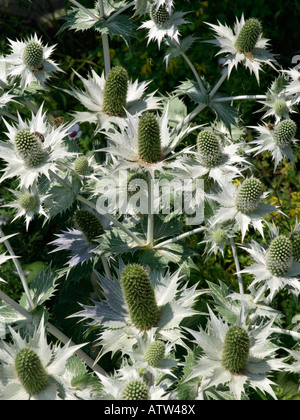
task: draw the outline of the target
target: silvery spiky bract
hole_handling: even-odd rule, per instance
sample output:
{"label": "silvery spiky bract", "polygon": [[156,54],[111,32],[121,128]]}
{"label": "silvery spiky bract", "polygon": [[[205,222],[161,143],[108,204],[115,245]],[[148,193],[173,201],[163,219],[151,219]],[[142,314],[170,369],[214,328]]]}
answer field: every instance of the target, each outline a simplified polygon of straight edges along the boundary
{"label": "silvery spiky bract", "polygon": [[[12,125],[5,120],[5,124],[8,130],[7,134],[8,140],[0,142],[0,147],[1,157],[6,161],[6,167],[0,181],[2,181],[8,178],[18,178],[21,188],[28,188],[35,184],[41,175],[45,175],[50,180],[49,171],[58,172],[57,163],[64,157],[72,156],[73,153],[66,151],[63,141],[67,134],[68,127],[65,124],[58,127],[50,126],[47,120],[46,114],[43,110],[43,103],[36,114],[32,114],[31,120],[25,122],[19,114],[18,117],[18,124]],[[40,136],[42,134],[43,142],[41,142]],[[16,137],[18,141],[16,145]]]}
{"label": "silvery spiky bract", "polygon": [[[254,73],[258,82],[259,82],[259,73],[262,69],[263,64],[270,65],[273,69],[276,62],[273,54],[268,51],[267,48],[269,43],[268,40],[262,37],[262,32],[258,35],[258,25],[254,23],[253,28],[247,28],[247,32],[254,28],[254,34],[250,34],[250,39],[249,43],[253,47],[252,51],[247,51],[239,46],[240,41],[239,38],[242,34],[244,38],[247,34],[244,33],[244,29],[246,22],[243,14],[240,20],[237,19],[233,30],[226,25],[219,23],[218,25],[208,24],[216,33],[214,41],[205,41],[220,47],[220,50],[217,55],[225,53],[226,61],[224,65],[228,67],[228,76],[230,75],[233,68],[237,68],[240,63],[250,70],[250,73]],[[255,43],[253,41],[257,39]]]}
{"label": "silvery spiky bract", "polygon": [[[142,334],[141,328],[134,326],[131,320],[130,314],[121,285],[121,280],[122,273],[125,267],[124,263],[120,260],[116,273],[110,281],[99,274],[100,285],[106,299],[99,301],[94,301],[94,306],[83,305],[83,310],[71,316],[79,317],[83,320],[88,320],[89,324],[98,327],[104,326],[105,328],[99,338],[102,348],[101,355],[110,351],[114,353],[120,349],[124,355],[132,352],[133,348],[137,341],[136,336]],[[159,340],[175,342],[181,342],[182,332],[180,328],[180,324],[184,318],[196,314],[193,308],[194,301],[200,293],[193,285],[190,289],[185,284],[182,289],[179,282],[182,277],[180,273],[181,269],[178,269],[175,273],[156,271],[151,271],[149,275],[152,286],[154,290],[155,301],[159,309],[159,317],[156,323],[153,336]],[[170,317],[170,311],[175,315]]]}
{"label": "silvery spiky bract", "polygon": [[1,58],[1,60],[9,64],[8,72],[8,76],[13,78],[20,77],[21,82],[20,85],[22,91],[33,82],[38,82],[45,90],[46,86],[45,84],[52,75],[56,72],[62,71],[50,57],[54,50],[55,46],[44,46],[42,40],[38,38],[37,33],[23,41],[18,41],[9,40],[11,50],[11,54]]}
{"label": "silvery spiky bract", "polygon": [[[257,326],[249,327],[243,324],[239,324],[235,326],[231,326],[224,322],[219,318],[209,309],[210,319],[207,332],[201,328],[200,331],[188,330],[195,338],[194,342],[203,350],[203,354],[199,358],[190,375],[186,381],[196,378],[201,381],[200,389],[204,392],[211,387],[225,386],[229,388],[235,399],[241,399],[248,386],[255,389],[259,389],[261,392],[269,394],[276,399],[276,396],[272,388],[273,382],[269,377],[273,371],[284,369],[285,365],[283,361],[275,358],[275,353],[277,349],[271,342],[272,327],[273,321]],[[239,367],[241,370],[237,372],[232,371],[227,368],[234,362],[223,363],[226,358],[234,358],[235,351],[240,351],[243,355],[243,361]],[[230,343],[228,334],[232,334],[235,330],[241,334],[243,338]],[[231,354],[227,353],[230,346]],[[242,344],[242,349],[238,349]]]}
{"label": "silvery spiky bract", "polygon": [[179,41],[180,32],[178,26],[188,23],[183,17],[188,13],[184,12],[178,12],[172,13],[164,4],[156,6],[154,2],[150,7],[149,20],[143,23],[138,29],[148,29],[148,44],[153,40],[157,40],[159,49],[164,38],[170,38],[176,42],[180,42]]}
{"label": "silvery spiky bract", "polygon": [[[109,112],[105,112],[105,95],[106,78],[104,72],[99,76],[92,68],[91,74],[84,78],[75,72],[83,84],[85,90],[81,90],[71,87],[66,92],[73,96],[82,103],[88,111],[77,111],[74,115],[75,121],[80,122],[88,122],[97,124],[97,129],[103,129],[107,130],[115,125],[122,127],[126,126],[126,116],[125,111],[134,115],[138,115],[147,110],[155,109],[160,106],[161,99],[155,96],[155,92],[148,94],[145,92],[151,82],[141,82],[128,80],[126,100],[126,105],[124,99],[124,115],[113,115]],[[110,95],[107,91],[106,95]],[[112,97],[109,101],[113,101]]]}
{"label": "silvery spiky bract", "polygon": [[[18,332],[15,332],[11,327],[10,332],[12,336],[13,343],[0,342],[0,395],[2,400],[59,400],[63,399],[72,400],[76,400],[75,391],[65,375],[66,371],[66,361],[83,345],[71,346],[68,344],[62,347],[56,345],[52,347],[48,346],[45,329],[43,318],[32,336],[24,340]],[[64,394],[65,398],[59,396]]]}
{"label": "silvery spiky bract", "polygon": [[250,143],[256,146],[248,150],[249,153],[256,152],[254,156],[265,151],[270,151],[274,162],[274,170],[277,169],[279,163],[286,159],[294,163],[294,154],[292,146],[299,141],[295,137],[297,129],[296,123],[292,120],[288,119],[289,120],[284,120],[275,125],[273,124],[267,124],[250,127],[258,132],[258,137]]}
{"label": "silvery spiky bract", "polygon": [[242,238],[243,240],[250,225],[251,225],[258,230],[261,235],[264,236],[263,226],[264,222],[264,216],[270,213],[276,212],[279,210],[274,206],[264,203],[264,202],[269,193],[263,192],[262,185],[258,184],[256,180],[252,182],[253,178],[248,178],[241,183],[243,184],[236,186],[230,182],[222,187],[222,192],[211,197],[212,199],[217,201],[220,206],[214,217],[214,223],[223,223],[230,220],[236,222],[242,234]]}

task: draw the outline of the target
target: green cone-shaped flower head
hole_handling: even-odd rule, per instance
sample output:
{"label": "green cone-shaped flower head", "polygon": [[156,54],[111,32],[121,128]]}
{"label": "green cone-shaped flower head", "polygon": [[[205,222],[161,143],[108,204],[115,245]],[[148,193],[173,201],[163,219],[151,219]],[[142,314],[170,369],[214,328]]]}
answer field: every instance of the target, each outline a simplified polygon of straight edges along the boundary
{"label": "green cone-shaped flower head", "polygon": [[38,201],[35,195],[30,193],[26,193],[22,195],[21,195],[18,200],[22,208],[27,211],[32,211],[36,208]]}
{"label": "green cone-shaped flower head", "polygon": [[161,5],[158,9],[156,3],[154,3],[150,6],[149,13],[150,17],[153,22],[159,27],[163,27],[168,25],[170,17],[170,15],[165,5]]}
{"label": "green cone-shaped flower head", "polygon": [[24,157],[25,156],[29,156],[34,151],[38,150],[39,146],[38,141],[34,133],[31,133],[29,129],[24,129],[17,132],[14,140],[16,149],[19,154]]}
{"label": "green cone-shaped flower head", "polygon": [[215,230],[212,235],[212,238],[214,242],[218,245],[223,245],[227,242],[228,238],[226,231],[220,228],[220,229]]}
{"label": "green cone-shaped flower head", "polygon": [[24,161],[24,162],[29,168],[36,167],[40,165],[44,162],[47,157],[47,153],[46,153],[37,137],[34,133],[31,133],[29,129],[22,129],[16,133],[14,141],[16,150],[20,156]]}
{"label": "green cone-shaped flower head", "polygon": [[239,34],[235,45],[239,52],[246,54],[252,53],[260,36],[262,33],[262,28],[261,24],[258,19],[252,18],[246,21]]}
{"label": "green cone-shaped flower head", "polygon": [[247,332],[243,327],[239,326],[231,326],[225,336],[222,357],[222,363],[223,367],[232,373],[239,373],[244,371],[247,365],[249,357],[250,344],[250,340],[249,336]]}
{"label": "green cone-shaped flower head", "polygon": [[17,354],[15,360],[15,370],[20,381],[25,390],[31,395],[35,395],[43,390],[47,384],[48,380],[48,375],[45,369],[42,364],[40,359],[36,352],[29,348],[22,348]]}
{"label": "green cone-shaped flower head", "polygon": [[252,177],[244,180],[239,189],[236,198],[236,208],[243,213],[252,213],[258,208],[261,203],[263,192],[263,186],[260,180],[256,178]]}
{"label": "green cone-shaped flower head", "polygon": [[267,253],[266,262],[267,269],[275,276],[279,277],[285,274],[293,263],[293,244],[291,240],[287,236],[281,235],[272,240]]}
{"label": "green cone-shaped flower head", "polygon": [[82,156],[81,156],[77,158],[74,164],[74,171],[79,175],[84,175],[88,172],[89,168],[89,163],[86,157]]}
{"label": "green cone-shaped flower head", "polygon": [[75,227],[79,230],[86,236],[87,240],[91,243],[95,242],[95,239],[104,233],[103,227],[99,219],[93,213],[89,211],[84,209],[80,209],[75,212],[74,219],[74,223]]}
{"label": "green cone-shaped flower head", "polygon": [[124,115],[124,108],[126,108],[128,87],[129,78],[127,70],[120,66],[115,66],[108,74],[106,80],[104,92],[103,107],[104,112],[109,115],[114,116],[120,116]]}
{"label": "green cone-shaped flower head", "polygon": [[300,231],[295,231],[297,232],[293,232],[291,236],[292,246],[293,244],[293,256],[295,261],[300,262]]}
{"label": "green cone-shaped flower head", "polygon": [[198,152],[205,164],[210,167],[214,167],[220,163],[222,159],[222,153],[218,139],[216,135],[212,131],[208,130],[204,130],[199,133],[197,140],[197,144]]}
{"label": "green cone-shaped flower head", "polygon": [[146,174],[142,172],[136,172],[128,175],[127,182],[127,195],[129,199],[136,194],[139,189],[143,186],[145,182],[148,184],[148,178]]}
{"label": "green cone-shaped flower head", "polygon": [[160,128],[157,120],[154,114],[150,112],[146,112],[141,116],[139,120],[138,133],[138,143],[139,155],[142,160],[148,163],[156,163],[161,160],[162,156],[161,145],[161,137]]}
{"label": "green cone-shaped flower head", "polygon": [[33,69],[37,69],[41,67],[43,62],[43,49],[42,45],[38,42],[34,41],[30,41],[32,42],[27,43],[23,51],[22,58],[25,65]]}
{"label": "green cone-shaped flower head", "polygon": [[274,131],[274,137],[276,144],[280,147],[285,147],[289,145],[295,136],[297,131],[297,126],[295,122],[289,119],[281,121],[275,128]]}
{"label": "green cone-shaped flower head", "polygon": [[122,394],[122,399],[125,400],[147,400],[149,399],[148,388],[147,386],[143,381],[139,380],[133,380],[126,384],[123,389]]}
{"label": "green cone-shaped flower head", "polygon": [[148,274],[142,266],[138,264],[131,264],[124,268],[121,277],[121,282],[125,300],[128,307],[131,321],[135,326],[141,330],[147,330],[155,326],[159,320],[160,312],[156,303],[154,291]]}
{"label": "green cone-shaped flower head", "polygon": [[163,359],[164,359],[165,351],[165,343],[159,340],[157,340],[150,344],[146,351],[145,350],[144,357],[145,361],[151,366],[154,367],[158,366]]}

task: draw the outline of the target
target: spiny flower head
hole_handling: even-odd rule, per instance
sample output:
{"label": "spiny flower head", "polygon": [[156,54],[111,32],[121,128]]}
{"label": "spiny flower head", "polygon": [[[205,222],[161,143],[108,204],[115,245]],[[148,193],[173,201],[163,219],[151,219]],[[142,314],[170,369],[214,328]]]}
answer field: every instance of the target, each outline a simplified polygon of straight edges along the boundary
{"label": "spiny flower head", "polygon": [[293,263],[293,243],[288,237],[284,235],[280,235],[273,239],[268,250],[267,255],[266,261],[267,269],[275,276],[279,277],[285,274]]}
{"label": "spiny flower head", "polygon": [[289,108],[286,103],[286,101],[282,99],[278,99],[274,104],[273,107],[273,111],[274,109],[275,114],[281,117],[289,113]]}
{"label": "spiny flower head", "polygon": [[169,24],[170,15],[165,5],[161,5],[158,9],[156,3],[154,3],[150,6],[149,13],[150,17],[153,22],[159,27],[163,27]]}
{"label": "spiny flower head", "polygon": [[133,380],[126,384],[123,389],[122,394],[122,399],[125,400],[148,400],[149,398],[147,385],[142,381],[140,380]]}
{"label": "spiny flower head", "polygon": [[33,133],[31,133],[29,129],[22,129],[16,133],[15,138],[15,146],[16,150],[26,165],[30,168],[38,167],[45,159],[47,155],[46,151],[43,148],[37,136]]}
{"label": "spiny flower head", "polygon": [[38,42],[36,41],[32,41],[27,43],[23,51],[22,58],[25,65],[32,69],[39,69],[42,65],[44,59],[43,54],[43,49],[42,45]]}
{"label": "spiny flower head", "polygon": [[18,200],[22,208],[27,211],[33,211],[36,207],[38,203],[38,201],[35,195],[31,193],[26,193],[22,195],[21,195]]}
{"label": "spiny flower head", "polygon": [[249,213],[254,212],[258,208],[261,203],[261,199],[263,194],[263,186],[260,180],[256,178],[252,177],[243,181],[238,191],[236,198],[236,208],[243,213]]}
{"label": "spiny flower head", "polygon": [[295,122],[289,119],[287,119],[282,121],[275,127],[274,132],[274,137],[275,141],[278,146],[283,147],[290,145],[290,144],[292,140],[295,136],[297,131],[297,126]]}
{"label": "spiny flower head", "polygon": [[160,316],[160,311],[156,303],[154,290],[147,272],[140,264],[131,264],[126,266],[121,275],[121,282],[125,300],[128,306],[131,322],[138,328],[142,330],[148,330],[156,325]]}
{"label": "spiny flower head", "polygon": [[226,231],[220,228],[220,229],[215,230],[212,234],[212,238],[215,243],[220,246],[220,245],[224,245],[227,241],[228,239],[228,235]]}
{"label": "spiny flower head", "polygon": [[159,363],[163,360],[165,353],[165,343],[161,341],[157,340],[150,344],[146,351],[145,350],[144,357],[145,361],[151,366],[155,367],[159,365]]}
{"label": "spiny flower head", "polygon": [[204,161],[206,165],[212,167],[217,165],[221,162],[222,158],[222,154],[219,142],[216,136],[211,130],[205,130],[200,132],[197,138],[197,144],[198,152]]}
{"label": "spiny flower head", "polygon": [[249,336],[247,332],[243,327],[239,326],[231,326],[227,332],[225,337],[222,356],[222,363],[223,367],[232,373],[240,373],[244,371],[247,365],[249,357],[250,344],[250,340]]}
{"label": "spiny flower head", "polygon": [[43,366],[38,355],[37,355],[35,351],[29,348],[22,348],[17,354],[15,360],[15,369],[18,377],[21,383],[24,388],[30,395],[34,395],[42,391],[46,387],[48,380],[48,375]]}
{"label": "spiny flower head", "polygon": [[244,54],[251,54],[255,47],[260,35],[262,34],[262,28],[261,24],[258,19],[252,18],[246,21],[239,34],[236,41],[236,47],[238,51]]}
{"label": "spiny flower head", "polygon": [[150,112],[147,112],[142,115],[139,120],[138,131],[138,141],[139,155],[142,160],[148,163],[157,163],[162,158],[161,143],[161,137],[160,128],[157,120],[154,114]]}
{"label": "spiny flower head", "polygon": [[297,231],[293,232],[290,238],[292,242],[293,246],[293,256],[295,260],[295,261],[300,262],[300,231]]}
{"label": "spiny flower head", "polygon": [[74,219],[74,223],[75,227],[83,233],[87,237],[88,242],[93,243],[95,239],[104,233],[103,227],[99,219],[93,213],[89,211],[84,209],[80,209],[75,212]]}
{"label": "spiny flower head", "polygon": [[126,69],[120,66],[115,66],[117,67],[112,68],[107,77],[104,90],[103,105],[104,112],[109,115],[114,116],[122,116],[124,113],[125,106],[126,108],[129,77]]}
{"label": "spiny flower head", "polygon": [[79,175],[84,175],[88,172],[89,168],[89,163],[87,158],[83,156],[79,156],[76,160],[74,164],[74,171]]}

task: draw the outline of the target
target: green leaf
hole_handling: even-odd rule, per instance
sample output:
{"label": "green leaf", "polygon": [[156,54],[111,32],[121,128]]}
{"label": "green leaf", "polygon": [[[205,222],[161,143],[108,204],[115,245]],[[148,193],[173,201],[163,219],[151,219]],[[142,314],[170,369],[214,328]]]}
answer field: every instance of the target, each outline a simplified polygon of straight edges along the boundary
{"label": "green leaf", "polygon": [[206,82],[202,77],[202,81],[207,92],[203,93],[202,93],[196,81],[189,80],[183,81],[175,91],[176,95],[187,95],[194,103],[199,104],[208,105],[209,103],[209,97],[207,91],[209,90]]}
{"label": "green leaf", "polygon": [[186,261],[190,257],[195,254],[191,250],[184,245],[178,244],[173,243],[165,246],[159,249],[155,249],[147,248],[139,253],[139,259],[141,263],[145,265],[149,265],[153,269],[162,269],[166,267],[171,263],[174,263],[179,265]]}
{"label": "green leaf", "polygon": [[165,58],[166,62],[166,65],[168,65],[169,61],[178,57],[183,53],[186,53],[196,40],[200,38],[197,37],[189,36],[180,41],[180,43],[174,42],[170,37],[165,43],[169,46],[166,52]]}
{"label": "green leaf", "polygon": [[214,102],[214,99],[219,98],[221,98],[223,95],[216,94],[212,100],[211,100],[209,105],[215,112],[217,116],[225,125],[231,134],[231,127],[237,125],[237,120],[239,119],[239,115],[236,109],[232,106],[225,102],[219,103],[221,102]]}
{"label": "green leaf", "polygon": [[52,185],[47,194],[51,195],[44,200],[45,210],[51,219],[59,214],[66,212],[69,208],[70,209],[80,190],[81,185],[79,180],[75,177],[70,179],[66,177],[64,180],[68,187],[62,186],[61,184],[57,185]]}
{"label": "green leaf", "polygon": [[130,41],[130,38],[137,38],[136,31],[137,27],[128,16],[124,15],[119,15],[109,22],[105,21],[98,21],[94,26],[95,30],[103,34],[108,34],[112,39],[113,35],[122,37],[126,44],[129,45]]}

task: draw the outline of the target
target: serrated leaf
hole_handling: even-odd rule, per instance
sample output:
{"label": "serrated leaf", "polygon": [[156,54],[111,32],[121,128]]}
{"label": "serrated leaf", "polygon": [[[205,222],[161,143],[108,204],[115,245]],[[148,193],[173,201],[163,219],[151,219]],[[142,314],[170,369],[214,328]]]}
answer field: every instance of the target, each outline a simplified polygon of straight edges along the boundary
{"label": "serrated leaf", "polygon": [[69,188],[61,185],[62,184],[57,185],[53,185],[48,192],[49,197],[47,197],[44,201],[45,210],[51,219],[52,218],[58,215],[67,211],[72,206],[75,199],[79,192],[81,186],[79,181],[75,178],[71,181],[67,178],[63,179]]}
{"label": "serrated leaf", "polygon": [[100,32],[102,34],[108,34],[111,38],[114,36],[118,36],[122,37],[126,44],[129,46],[130,38],[138,38],[135,31],[137,27],[128,16],[124,15],[119,15],[109,22],[105,21],[100,21],[96,23],[94,27],[96,31]]}
{"label": "serrated leaf", "polygon": [[[179,86],[175,91],[176,94],[181,95],[187,95],[191,100],[197,104],[209,105],[209,98],[207,92],[203,93],[200,89],[196,81],[189,80],[185,80],[187,81],[182,82]],[[202,79],[202,81],[204,85],[206,90],[208,90],[204,79]]]}
{"label": "serrated leaf", "polygon": [[[231,134],[231,127],[237,125],[237,120],[239,119],[239,115],[236,109],[231,105],[225,102],[214,102],[214,100],[211,100],[209,104],[210,108],[214,110],[217,116],[225,125]],[[222,97],[221,95],[215,94],[214,99]]]}
{"label": "serrated leaf", "polygon": [[20,321],[27,320],[27,318],[21,314],[9,305],[4,302],[0,302],[0,323],[3,324],[7,324],[9,325]]}
{"label": "serrated leaf", "polygon": [[159,249],[148,249],[142,250],[139,254],[139,259],[142,264],[150,266],[153,269],[162,269],[166,267],[171,263],[174,263],[180,265],[190,257],[195,254],[184,245],[172,243],[163,247]]}
{"label": "serrated leaf", "polygon": [[183,53],[186,53],[196,40],[200,38],[197,37],[189,36],[180,41],[180,43],[172,41],[171,37],[170,39],[169,37],[166,43],[169,47],[167,49],[165,57],[167,67],[169,62],[169,61],[178,57]]}
{"label": "serrated leaf", "polygon": [[114,228],[104,234],[101,237],[101,243],[96,249],[107,256],[118,256],[126,253],[130,253],[133,255],[140,248],[122,229],[118,228]]}
{"label": "serrated leaf", "polygon": [[[161,239],[176,236],[180,234],[182,226],[179,219],[178,220],[178,215],[171,214],[169,215],[154,215],[154,239]],[[146,235],[147,232],[147,217],[143,221],[143,230]]]}

